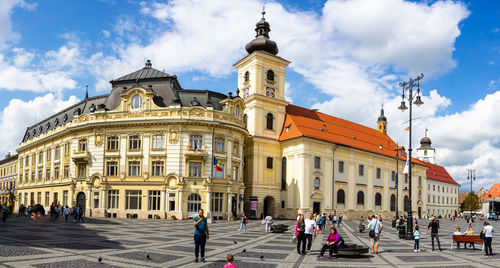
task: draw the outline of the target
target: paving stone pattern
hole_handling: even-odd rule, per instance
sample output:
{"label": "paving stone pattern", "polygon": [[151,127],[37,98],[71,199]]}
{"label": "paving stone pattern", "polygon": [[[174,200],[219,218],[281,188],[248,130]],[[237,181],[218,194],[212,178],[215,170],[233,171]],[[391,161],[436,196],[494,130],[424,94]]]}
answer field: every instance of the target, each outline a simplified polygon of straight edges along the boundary
{"label": "paving stone pattern", "polygon": [[[455,221],[441,220],[441,246],[443,251],[431,251],[430,235],[424,235],[420,242],[422,252],[413,252],[413,242],[399,239],[395,229],[390,226],[390,222],[384,222],[384,229],[381,236],[379,255],[367,254],[358,257],[342,256],[329,259],[326,252],[324,259],[316,258],[326,238],[326,234],[320,234],[314,239],[310,253],[304,256],[297,254],[295,244],[290,242],[291,232],[280,234],[265,234],[259,221],[250,221],[246,232],[238,232],[239,223],[222,221],[209,225],[211,236],[207,243],[206,252],[206,263],[194,263],[194,254],[193,229],[191,221],[140,220],[136,219],[87,219],[85,223],[65,222],[50,222],[46,219],[35,221],[25,218],[10,217],[6,224],[0,224],[0,267],[222,267],[226,264],[225,259],[228,253],[235,255],[235,266],[240,267],[262,267],[266,268],[297,267],[330,267],[334,266],[349,267],[498,267],[500,254],[496,254],[492,257],[485,257],[480,245],[476,245],[476,250],[462,248],[450,250],[451,236],[457,225],[464,229],[468,225],[462,220]],[[347,242],[369,246],[368,232],[360,233],[356,231],[359,221],[346,221],[344,226],[337,228]],[[493,252],[500,252],[500,237],[493,237]],[[477,234],[482,228],[482,222],[475,222],[472,227]],[[500,231],[500,222],[492,222],[497,236]],[[428,220],[421,220],[420,224],[423,231],[428,224]],[[293,226],[293,221],[276,221]],[[98,262],[98,257],[102,257],[102,264]]]}

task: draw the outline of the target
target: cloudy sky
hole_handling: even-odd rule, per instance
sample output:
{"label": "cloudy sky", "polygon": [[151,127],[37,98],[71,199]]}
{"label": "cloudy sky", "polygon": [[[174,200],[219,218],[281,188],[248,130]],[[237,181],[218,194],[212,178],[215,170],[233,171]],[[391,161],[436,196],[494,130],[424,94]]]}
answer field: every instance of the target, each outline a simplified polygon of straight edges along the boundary
{"label": "cloudy sky", "polygon": [[462,190],[470,189],[466,177],[468,168],[476,169],[477,178],[474,188],[500,182],[500,42],[500,3],[494,0],[488,1],[321,0],[271,1],[245,0],[120,1],[114,0],[64,1],[2,0],[0,6],[0,150],[2,156],[8,151],[14,151],[28,126],[83,98],[86,84],[91,96],[109,93],[110,80],[142,68],[146,59],[151,59],[153,67],[178,76],[183,88],[209,89],[225,93],[236,90],[236,73],[232,64],[246,55],[244,47],[254,36],[254,25],[260,19],[262,6],[266,8],[266,18],[271,24],[271,38],[278,43],[280,56],[293,62],[287,69],[286,97],[290,102],[375,128],[380,106],[383,102],[389,124],[389,134],[398,142],[405,143],[407,134],[404,130],[409,115],[396,109],[401,101],[399,83],[422,73],[426,74],[421,83],[424,105],[414,110],[415,118],[413,130],[415,148],[427,127],[436,151],[438,163],[446,167],[455,179],[463,185]]}

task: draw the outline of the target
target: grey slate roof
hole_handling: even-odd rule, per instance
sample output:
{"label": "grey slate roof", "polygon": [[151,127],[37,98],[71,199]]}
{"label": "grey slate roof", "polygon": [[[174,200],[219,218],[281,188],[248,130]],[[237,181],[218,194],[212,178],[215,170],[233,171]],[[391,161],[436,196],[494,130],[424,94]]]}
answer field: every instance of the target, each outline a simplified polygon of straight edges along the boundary
{"label": "grey slate roof", "polygon": [[157,70],[151,67],[151,63],[148,59],[144,68],[111,81],[112,89],[109,94],[87,98],[82,101],[67,108],[27,128],[24,136],[21,142],[25,142],[33,138],[68,122],[70,122],[81,114],[86,113],[88,114],[98,110],[114,110],[120,105],[121,99],[121,94],[126,93],[130,88],[139,86],[154,93],[153,102],[160,107],[167,107],[172,103],[180,104],[183,107],[192,107],[196,106],[205,107],[211,106],[215,110],[222,110],[222,106],[220,102],[229,96],[214,91],[204,90],[182,89],[175,75],[171,75]]}

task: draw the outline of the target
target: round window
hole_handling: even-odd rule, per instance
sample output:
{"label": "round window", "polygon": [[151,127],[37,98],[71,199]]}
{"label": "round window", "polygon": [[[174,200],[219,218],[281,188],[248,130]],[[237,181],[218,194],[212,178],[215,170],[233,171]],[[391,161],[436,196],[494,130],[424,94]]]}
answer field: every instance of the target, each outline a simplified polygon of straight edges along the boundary
{"label": "round window", "polygon": [[131,106],[133,110],[137,110],[141,109],[142,104],[142,100],[141,96],[137,94],[133,97],[131,102]]}

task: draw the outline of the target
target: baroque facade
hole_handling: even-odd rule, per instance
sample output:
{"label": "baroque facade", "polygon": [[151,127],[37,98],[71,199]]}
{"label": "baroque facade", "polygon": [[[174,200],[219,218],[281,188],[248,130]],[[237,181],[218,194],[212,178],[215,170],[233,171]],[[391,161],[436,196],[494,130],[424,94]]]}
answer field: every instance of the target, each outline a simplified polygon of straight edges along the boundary
{"label": "baroque facade", "polygon": [[18,168],[17,170],[18,160],[18,156],[8,153],[3,160],[0,160],[0,204],[5,204],[5,203],[15,209],[16,205],[17,194],[16,187],[17,176]]}

